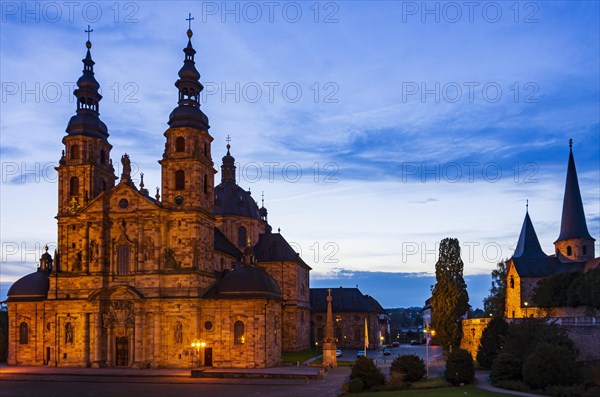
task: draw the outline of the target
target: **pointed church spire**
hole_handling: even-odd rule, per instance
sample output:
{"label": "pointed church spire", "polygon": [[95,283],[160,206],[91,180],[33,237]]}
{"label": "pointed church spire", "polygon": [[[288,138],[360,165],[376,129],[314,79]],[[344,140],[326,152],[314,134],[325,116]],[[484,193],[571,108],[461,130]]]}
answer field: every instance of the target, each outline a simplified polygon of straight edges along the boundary
{"label": "pointed church spire", "polygon": [[204,87],[199,81],[200,75],[195,66],[194,56],[196,52],[193,47],[191,41],[193,34],[191,27],[191,21],[194,19],[190,13],[187,19],[189,26],[187,33],[188,41],[187,46],[183,50],[185,54],[184,63],[178,73],[179,77],[175,84],[178,89],[178,106],[171,112],[168,123],[170,127],[190,127],[205,130],[209,128],[207,116],[200,110],[200,93]]}
{"label": "pointed church spire", "polygon": [[544,257],[548,256],[543,252],[531,220],[528,213],[528,202],[525,218],[522,227],[517,245],[513,257]]}
{"label": "pointed church spire", "polygon": [[99,103],[102,98],[99,92],[100,85],[95,78],[93,68],[95,63],[92,59],[90,50],[92,46],[90,39],[90,33],[93,31],[88,24],[88,29],[84,31],[88,34],[88,39],[85,44],[87,49],[86,56],[82,61],[84,65],[82,75],[77,81],[77,89],[74,90],[74,95],[77,99],[77,104],[76,115],[71,118],[67,127],[66,132],[70,135],[83,135],[107,140],[108,134],[106,126],[99,118]]}
{"label": "pointed church spire", "polygon": [[230,150],[231,146],[230,143],[231,139],[229,134],[226,139],[227,143],[226,147],[227,151],[226,155],[222,158],[221,175],[221,183],[231,183],[235,184],[236,182],[235,172],[236,172],[235,162],[235,158],[230,155]]}
{"label": "pointed church spire", "polygon": [[557,241],[579,238],[592,238],[588,230],[585,217],[580,190],[572,149],[573,140],[571,138],[569,141],[570,154],[569,152],[568,166],[565,185],[562,214],[560,234]]}

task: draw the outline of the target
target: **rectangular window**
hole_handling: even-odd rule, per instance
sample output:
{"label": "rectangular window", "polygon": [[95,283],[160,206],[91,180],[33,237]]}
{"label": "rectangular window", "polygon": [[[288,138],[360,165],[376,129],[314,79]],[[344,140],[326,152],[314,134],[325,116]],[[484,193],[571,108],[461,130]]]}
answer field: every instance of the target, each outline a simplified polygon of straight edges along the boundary
{"label": "rectangular window", "polygon": [[117,272],[120,275],[125,275],[129,274],[130,247],[126,245],[122,245],[118,247],[117,254],[117,261],[118,265]]}

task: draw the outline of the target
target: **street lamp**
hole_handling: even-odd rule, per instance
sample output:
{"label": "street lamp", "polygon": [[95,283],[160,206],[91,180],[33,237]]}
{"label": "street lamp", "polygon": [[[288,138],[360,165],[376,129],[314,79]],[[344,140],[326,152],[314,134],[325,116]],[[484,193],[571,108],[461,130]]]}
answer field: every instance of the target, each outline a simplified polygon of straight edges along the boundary
{"label": "street lamp", "polygon": [[196,362],[197,367],[200,367],[200,348],[204,348],[206,344],[205,342],[197,339],[194,339],[191,344],[191,345],[195,350],[196,354],[196,358],[197,364]]}
{"label": "street lamp", "polygon": [[524,302],[525,310],[525,316],[527,319],[527,314],[528,302],[526,301]]}

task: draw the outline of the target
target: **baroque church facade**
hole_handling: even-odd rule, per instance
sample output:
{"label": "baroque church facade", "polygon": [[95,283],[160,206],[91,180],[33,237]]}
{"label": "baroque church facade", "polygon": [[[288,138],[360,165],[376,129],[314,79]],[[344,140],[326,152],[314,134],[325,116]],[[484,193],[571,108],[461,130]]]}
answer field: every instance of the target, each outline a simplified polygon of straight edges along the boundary
{"label": "baroque church facade", "polygon": [[195,65],[190,28],[183,65],[175,82],[179,101],[169,117],[161,165],[161,186],[153,196],[144,186],[142,173],[139,187],[132,181],[130,160],[127,154],[122,155],[122,174],[118,178],[113,167],[107,126],[99,118],[100,96],[88,39],[83,73],[74,92],[77,102],[76,114],[69,121],[63,141],[64,148],[58,167],[58,247],[53,257],[47,251],[41,257],[38,271],[16,281],[8,292],[9,332],[8,364],[17,365],[163,367],[188,367],[198,365],[247,368],[273,366],[280,362],[281,352],[308,349],[310,338],[309,267],[291,247],[282,235],[271,230],[264,205],[260,208],[249,192],[237,185],[235,162],[228,145],[221,167],[221,183],[215,187],[208,117],[200,109],[199,98],[203,87]]}

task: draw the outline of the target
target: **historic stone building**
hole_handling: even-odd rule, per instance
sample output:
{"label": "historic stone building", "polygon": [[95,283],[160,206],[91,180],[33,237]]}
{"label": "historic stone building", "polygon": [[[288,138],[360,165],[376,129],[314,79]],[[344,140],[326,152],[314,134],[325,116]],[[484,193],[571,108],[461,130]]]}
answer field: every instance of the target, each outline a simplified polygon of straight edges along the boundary
{"label": "historic stone building", "polygon": [[[554,255],[548,255],[542,250],[532,222],[527,211],[525,217],[515,251],[507,265],[505,318],[509,319],[520,318],[528,316],[541,317],[545,315],[544,311],[534,306],[533,301],[534,290],[540,280],[551,275],[564,272],[584,272],[598,267],[600,258],[595,258],[594,249],[594,239],[590,234],[587,227],[572,149],[572,140],[569,144],[570,149],[567,170],[563,203],[560,233],[554,244]],[[554,317],[577,317],[584,316],[585,308],[554,308],[551,314]]]}
{"label": "historic stone building", "polygon": [[310,288],[311,316],[314,339],[313,344],[322,345],[325,335],[327,308],[327,297],[330,290],[332,299],[333,328],[334,336],[337,340],[337,347],[363,349],[365,340],[365,318],[367,321],[369,348],[374,349],[381,347],[384,343],[384,339],[388,328],[388,315],[384,308],[371,296],[365,295],[357,288],[314,288]]}
{"label": "historic stone building", "polygon": [[[535,306],[533,297],[535,289],[539,282],[545,278],[556,274],[568,272],[585,272],[599,268],[600,258],[595,258],[594,241],[587,228],[572,148],[572,140],[568,143],[570,148],[564,194],[560,233],[554,244],[554,254],[548,256],[542,249],[528,211],[526,212],[515,251],[507,264],[505,311],[504,315],[508,322],[519,321],[527,317],[546,318],[551,322],[564,326],[579,351],[579,360],[596,361],[600,359],[600,319],[589,306],[541,308]],[[469,351],[475,357],[483,331],[490,319],[472,319],[462,321],[463,333],[461,346]]]}
{"label": "historic stone building", "polygon": [[184,61],[176,82],[178,103],[169,116],[161,165],[161,188],[153,195],[145,188],[142,173],[139,187],[132,181],[129,155],[125,154],[120,158],[123,168],[120,178],[115,177],[107,126],[99,118],[100,93],[88,40],[83,72],[74,91],[77,102],[76,114],[70,119],[63,140],[64,147],[58,168],[58,248],[53,258],[48,252],[43,253],[38,271],[16,281],[8,292],[9,330],[8,364],[73,366],[186,367],[200,364],[218,367],[267,367],[279,363],[282,350],[301,350],[309,347],[309,268],[292,249],[280,233],[273,233],[267,221],[267,210],[258,206],[249,193],[235,183],[235,162],[228,145],[221,169],[221,184],[215,187],[209,123],[199,104],[199,97],[203,87],[194,60],[195,51],[191,44],[192,31],[188,30]]}

